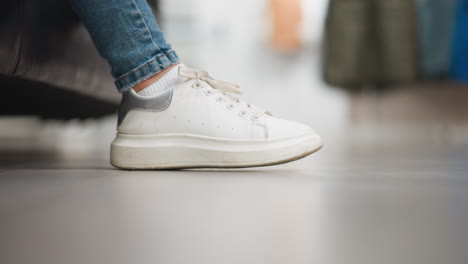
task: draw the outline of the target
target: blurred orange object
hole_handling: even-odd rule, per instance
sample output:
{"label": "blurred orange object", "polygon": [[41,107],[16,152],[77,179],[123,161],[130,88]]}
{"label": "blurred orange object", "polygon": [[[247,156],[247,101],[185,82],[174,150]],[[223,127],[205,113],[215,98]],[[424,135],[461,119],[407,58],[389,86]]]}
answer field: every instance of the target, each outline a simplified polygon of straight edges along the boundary
{"label": "blurred orange object", "polygon": [[301,0],[271,0],[273,22],[272,39],[272,44],[275,49],[282,52],[293,52],[299,50],[302,45],[299,31],[299,27],[302,20]]}

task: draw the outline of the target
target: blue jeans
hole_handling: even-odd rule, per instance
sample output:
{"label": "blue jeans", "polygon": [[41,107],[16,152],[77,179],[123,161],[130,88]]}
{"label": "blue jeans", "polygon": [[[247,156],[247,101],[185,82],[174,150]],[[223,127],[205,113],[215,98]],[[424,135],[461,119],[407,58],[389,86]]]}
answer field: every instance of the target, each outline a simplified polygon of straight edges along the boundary
{"label": "blue jeans", "polygon": [[116,79],[115,83],[119,92],[122,92],[130,88],[154,75],[168,67],[179,62],[179,58],[166,41],[163,34],[160,30],[151,9],[146,0],[69,0],[75,11],[80,17],[89,32],[100,55],[108,61],[112,69],[112,76]]}

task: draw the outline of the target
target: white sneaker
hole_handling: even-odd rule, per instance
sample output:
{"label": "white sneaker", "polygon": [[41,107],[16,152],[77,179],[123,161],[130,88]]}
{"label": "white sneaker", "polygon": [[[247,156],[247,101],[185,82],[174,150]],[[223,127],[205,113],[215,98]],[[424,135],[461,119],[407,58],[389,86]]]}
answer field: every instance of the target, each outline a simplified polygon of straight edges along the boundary
{"label": "white sneaker", "polygon": [[159,96],[151,97],[140,96],[130,89],[124,93],[119,112],[118,134],[111,145],[111,163],[116,167],[124,169],[165,169],[188,168],[234,168],[276,165],[300,159],[319,150],[322,145],[321,138],[308,126],[295,122],[279,119],[259,108],[241,101],[232,96],[233,93],[242,93],[237,85],[213,79],[205,72],[180,66],[179,75],[188,79]]}

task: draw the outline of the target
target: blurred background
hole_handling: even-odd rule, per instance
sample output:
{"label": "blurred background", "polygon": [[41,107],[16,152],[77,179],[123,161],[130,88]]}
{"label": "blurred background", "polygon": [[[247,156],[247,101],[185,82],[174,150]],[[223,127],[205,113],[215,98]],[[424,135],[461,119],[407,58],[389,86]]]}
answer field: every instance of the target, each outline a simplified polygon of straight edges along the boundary
{"label": "blurred background", "polygon": [[246,90],[242,98],[271,111],[276,115],[303,122],[315,128],[324,137],[325,147],[311,158],[273,168],[234,171],[128,172],[114,170],[108,163],[109,145],[115,134],[117,107],[120,99],[109,73],[110,68],[98,55],[82,24],[64,0],[35,1],[4,1],[0,10],[0,81],[2,88],[0,117],[0,263],[360,263],[467,264],[468,196],[468,1],[464,0],[155,0],[149,1],[166,36],[187,66],[208,70],[215,78],[237,83]]}

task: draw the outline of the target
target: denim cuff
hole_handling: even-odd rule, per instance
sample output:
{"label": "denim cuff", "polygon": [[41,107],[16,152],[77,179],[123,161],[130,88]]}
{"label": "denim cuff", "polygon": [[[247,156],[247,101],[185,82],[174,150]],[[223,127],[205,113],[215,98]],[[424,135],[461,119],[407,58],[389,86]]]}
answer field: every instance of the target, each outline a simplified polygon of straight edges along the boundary
{"label": "denim cuff", "polygon": [[119,92],[121,93],[133,87],[139,83],[147,79],[161,71],[179,62],[180,60],[176,53],[172,50],[164,54],[154,58],[139,66],[127,73],[126,73],[115,80],[115,84]]}

